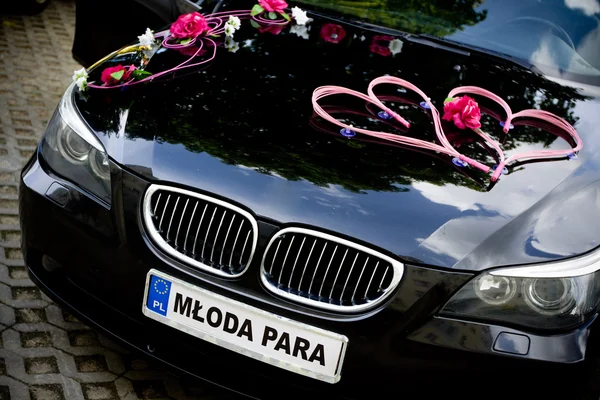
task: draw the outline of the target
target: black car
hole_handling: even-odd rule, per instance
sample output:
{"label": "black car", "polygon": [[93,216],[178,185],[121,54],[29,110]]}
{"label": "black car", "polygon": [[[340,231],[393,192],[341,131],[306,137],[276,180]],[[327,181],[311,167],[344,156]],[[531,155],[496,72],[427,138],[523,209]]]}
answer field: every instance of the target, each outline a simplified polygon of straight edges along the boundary
{"label": "black car", "polygon": [[[84,72],[79,71],[52,118],[37,151],[23,170],[19,200],[24,254],[31,278],[48,296],[86,322],[156,360],[239,393],[258,398],[437,398],[441,397],[516,398],[597,395],[595,328],[600,296],[600,159],[595,147],[600,146],[600,29],[597,2],[512,0],[452,1],[312,2],[290,4],[308,10],[308,22],[299,8],[283,10],[280,0],[262,0],[258,6],[244,2],[217,3],[213,16],[186,15],[181,25],[113,53]],[[507,119],[501,105],[475,93],[481,129],[468,129],[436,116],[452,88],[475,85],[498,95],[514,110],[545,110],[566,122],[563,126],[538,118]],[[417,86],[426,98],[402,85],[378,85],[374,97],[367,96],[369,83],[380,77],[399,77]],[[332,85],[347,94],[316,98],[317,89]],[[543,151],[544,157],[525,157],[503,164],[501,156]],[[478,132],[485,132],[506,154],[499,155]],[[432,127],[440,122],[448,147]],[[394,120],[398,115],[410,122],[410,129]],[[204,32],[187,38],[186,31]]]}

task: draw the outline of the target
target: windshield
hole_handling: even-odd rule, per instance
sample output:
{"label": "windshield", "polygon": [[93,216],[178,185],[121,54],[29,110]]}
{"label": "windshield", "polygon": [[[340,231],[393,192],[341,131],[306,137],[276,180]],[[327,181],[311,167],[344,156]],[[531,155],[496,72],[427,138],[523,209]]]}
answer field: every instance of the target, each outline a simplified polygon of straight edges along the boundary
{"label": "windshield", "polygon": [[410,33],[435,36],[470,46],[474,46],[520,59],[545,74],[556,77],[600,86],[600,0],[357,0],[300,0],[300,2],[322,8],[333,10],[361,20]]}

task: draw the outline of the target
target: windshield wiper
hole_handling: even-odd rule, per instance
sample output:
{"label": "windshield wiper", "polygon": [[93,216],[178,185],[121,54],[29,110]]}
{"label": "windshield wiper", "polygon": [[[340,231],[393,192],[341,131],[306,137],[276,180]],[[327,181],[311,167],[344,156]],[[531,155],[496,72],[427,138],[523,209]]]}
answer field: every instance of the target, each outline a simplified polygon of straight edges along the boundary
{"label": "windshield wiper", "polygon": [[535,71],[535,65],[520,58],[519,58],[478,46],[471,45],[448,39],[426,34],[415,35],[409,34],[405,38],[409,41],[446,49],[451,51],[460,52],[465,55],[469,56],[471,51],[502,59],[503,60],[511,62],[531,71]]}

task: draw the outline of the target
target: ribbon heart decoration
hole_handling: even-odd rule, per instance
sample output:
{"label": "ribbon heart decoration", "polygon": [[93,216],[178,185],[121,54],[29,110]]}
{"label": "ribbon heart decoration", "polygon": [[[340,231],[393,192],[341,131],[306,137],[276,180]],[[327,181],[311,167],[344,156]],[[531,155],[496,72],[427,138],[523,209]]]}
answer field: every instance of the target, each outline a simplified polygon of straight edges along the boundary
{"label": "ribbon heart decoration", "polygon": [[560,150],[540,150],[518,153],[506,158],[503,152],[499,153],[500,161],[491,178],[492,181],[496,181],[502,172],[505,166],[518,160],[531,159],[553,158],[568,156],[575,154],[582,149],[583,143],[574,127],[564,119],[544,110],[528,109],[513,113],[509,105],[501,98],[495,94],[485,89],[474,86],[465,86],[455,88],[449,93],[448,97],[453,97],[459,94],[473,94],[485,97],[500,105],[506,113],[506,117],[503,128],[504,133],[507,135],[512,127],[512,121],[521,118],[527,118],[541,120],[557,127],[568,133],[573,140],[575,146],[570,149]]}
{"label": "ribbon heart decoration", "polygon": [[[371,81],[366,94],[338,86],[322,86],[313,91],[312,102],[315,113],[325,120],[342,128],[342,130],[351,131],[408,146],[429,150],[448,155],[486,173],[490,172],[491,168],[458,152],[449,142],[443,129],[439,113],[426,94],[410,82],[396,77],[382,76]],[[424,100],[431,112],[437,138],[440,144],[435,143],[402,135],[370,130],[352,126],[344,123],[333,117],[320,106],[319,101],[328,96],[344,94],[356,97],[376,106],[386,113],[388,117],[394,119],[406,128],[410,128],[410,123],[384,104],[374,92],[374,87],[381,84],[393,84],[415,92]],[[518,160],[569,156],[581,150],[583,144],[576,131],[567,121],[549,112],[534,109],[526,110],[513,114],[507,103],[498,96],[493,93],[481,88],[473,86],[465,86],[453,89],[447,97],[453,97],[458,94],[469,93],[483,96],[497,103],[505,110],[507,117],[504,123],[504,132],[508,133],[511,127],[511,121],[520,118],[530,118],[544,121],[566,131],[573,140],[575,146],[567,150],[543,150],[520,153],[506,158],[500,144],[480,129],[474,130],[477,135],[497,153],[499,161],[491,177],[492,182],[497,181],[505,166]]]}

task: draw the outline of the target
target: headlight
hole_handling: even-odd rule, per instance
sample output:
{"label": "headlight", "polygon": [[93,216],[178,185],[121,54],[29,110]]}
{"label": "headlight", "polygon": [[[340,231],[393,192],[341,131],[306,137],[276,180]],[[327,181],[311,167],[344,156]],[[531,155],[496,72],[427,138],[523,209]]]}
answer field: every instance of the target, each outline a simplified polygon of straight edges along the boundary
{"label": "headlight", "polygon": [[584,256],[563,261],[528,267],[498,269],[478,275],[459,290],[442,309],[441,314],[446,316],[488,321],[537,329],[565,329],[577,326],[589,319],[597,310],[600,298],[600,251],[595,251]]}
{"label": "headlight", "polygon": [[108,156],[101,143],[82,120],[75,108],[72,97],[73,84],[65,93],[58,108],[55,112],[47,126],[46,132],[41,144],[41,153],[43,158],[52,170],[57,174],[72,182],[110,205],[111,200],[110,171]]}

